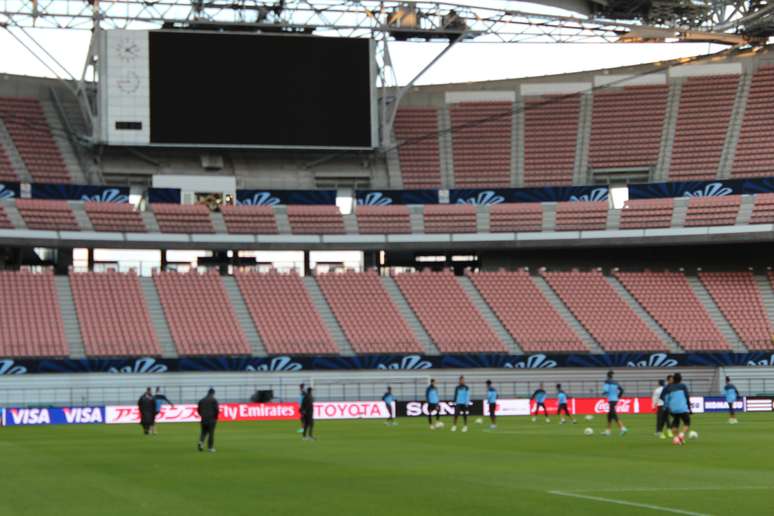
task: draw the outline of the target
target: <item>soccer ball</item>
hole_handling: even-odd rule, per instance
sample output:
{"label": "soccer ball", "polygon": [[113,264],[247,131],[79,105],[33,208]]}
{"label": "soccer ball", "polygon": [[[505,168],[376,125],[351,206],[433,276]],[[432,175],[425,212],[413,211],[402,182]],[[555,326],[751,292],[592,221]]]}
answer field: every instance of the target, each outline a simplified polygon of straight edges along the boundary
{"label": "soccer ball", "polygon": [[593,416],[591,415],[586,415],[585,418],[587,421],[591,421],[593,418]]}
{"label": "soccer ball", "polygon": [[675,435],[672,441],[673,445],[679,446],[684,444],[684,439],[679,435]]}
{"label": "soccer ball", "polygon": [[695,431],[690,431],[688,435],[688,438],[694,440],[692,439],[697,439],[699,436],[697,432]]}
{"label": "soccer ball", "polygon": [[483,419],[481,418],[477,418],[475,421],[476,424],[481,424],[483,423]]}
{"label": "soccer ball", "polygon": [[442,428],[446,425],[443,422],[439,421],[437,421],[435,425],[437,429],[438,428]]}
{"label": "soccer ball", "polygon": [[592,428],[588,427],[584,429],[584,435],[588,436],[593,435],[594,431]]}

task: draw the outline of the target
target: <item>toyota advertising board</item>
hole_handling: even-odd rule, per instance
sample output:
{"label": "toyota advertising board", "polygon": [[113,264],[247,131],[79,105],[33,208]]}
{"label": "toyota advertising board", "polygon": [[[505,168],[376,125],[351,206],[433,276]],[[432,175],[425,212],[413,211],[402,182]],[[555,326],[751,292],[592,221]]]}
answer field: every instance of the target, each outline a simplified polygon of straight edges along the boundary
{"label": "toyota advertising board", "polygon": [[[314,414],[316,419],[385,419],[390,417],[385,403],[381,401],[353,401],[351,402],[316,402],[314,405]],[[393,404],[393,410],[397,409]]]}

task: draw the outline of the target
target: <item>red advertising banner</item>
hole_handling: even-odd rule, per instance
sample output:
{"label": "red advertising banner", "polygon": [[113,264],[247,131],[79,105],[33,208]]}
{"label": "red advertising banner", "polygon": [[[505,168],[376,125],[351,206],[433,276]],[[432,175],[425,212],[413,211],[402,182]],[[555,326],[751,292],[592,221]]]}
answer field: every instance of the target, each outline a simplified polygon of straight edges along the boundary
{"label": "red advertising banner", "polygon": [[[226,421],[286,420],[299,419],[298,405],[294,403],[222,403],[220,407],[219,421]],[[199,422],[200,418],[194,404],[180,404],[178,405],[164,405],[156,418],[156,422],[161,423],[186,422]],[[105,423],[112,424],[140,423],[140,418],[138,406],[107,406],[106,411]]]}
{"label": "red advertising banner", "polygon": [[[609,410],[609,405],[606,398],[570,398],[568,401],[568,408],[572,414],[588,415],[601,414],[606,414]],[[655,413],[656,409],[652,405],[651,397],[636,397],[634,398],[623,398],[619,400],[616,406],[616,410],[618,414],[638,414]],[[548,398],[545,403],[550,415],[556,415],[558,408],[558,402],[556,398]],[[534,413],[536,406],[536,401],[530,401],[530,412]]]}

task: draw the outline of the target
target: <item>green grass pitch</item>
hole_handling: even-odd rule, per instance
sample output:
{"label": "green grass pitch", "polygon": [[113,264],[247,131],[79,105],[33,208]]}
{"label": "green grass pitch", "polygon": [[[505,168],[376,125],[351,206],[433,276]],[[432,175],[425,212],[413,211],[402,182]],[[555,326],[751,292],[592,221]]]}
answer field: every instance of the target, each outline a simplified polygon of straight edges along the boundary
{"label": "green grass pitch", "polygon": [[[303,442],[296,432],[297,422],[226,423],[218,427],[215,454],[196,452],[197,424],[161,424],[158,437],[144,437],[136,425],[31,427],[0,428],[0,487],[0,516],[210,515],[470,515],[587,515],[722,514],[749,515],[774,513],[774,469],[771,454],[774,450],[774,414],[741,414],[739,426],[728,426],[724,414],[693,416],[699,439],[679,448],[654,437],[653,416],[625,417],[631,432],[626,436],[601,437],[602,417],[561,426],[556,421],[532,423],[528,418],[502,418],[496,431],[488,431],[487,425],[471,424],[469,433],[450,433],[448,417],[445,429],[430,431],[424,419],[402,419],[398,427],[387,427],[380,421],[317,421],[317,442]],[[594,436],[583,436],[585,426],[595,427]]]}

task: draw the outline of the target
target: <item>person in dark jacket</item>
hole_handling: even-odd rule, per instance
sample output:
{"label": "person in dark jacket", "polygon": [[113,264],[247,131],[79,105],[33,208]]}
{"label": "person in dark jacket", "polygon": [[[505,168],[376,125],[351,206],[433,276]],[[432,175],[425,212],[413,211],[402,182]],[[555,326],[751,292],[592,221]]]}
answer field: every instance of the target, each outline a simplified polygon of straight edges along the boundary
{"label": "person in dark jacket", "polygon": [[219,414],[219,404],[215,397],[215,390],[211,388],[207,391],[207,395],[198,402],[197,411],[201,419],[201,431],[198,446],[198,451],[204,451],[204,446],[205,438],[207,438],[207,446],[209,452],[215,452],[214,443],[214,433]]}
{"label": "person in dark jacket", "polygon": [[303,430],[303,440],[316,440],[313,435],[314,423],[314,400],[312,392],[313,391],[312,387],[308,387],[300,408],[304,426]]}
{"label": "person in dark jacket", "polygon": [[140,423],[145,435],[149,435],[153,426],[155,425],[156,407],[151,388],[149,386],[144,394],[139,399],[137,403],[140,415]]}
{"label": "person in dark jacket", "polygon": [[155,421],[156,417],[158,417],[161,411],[161,408],[165,402],[173,407],[174,405],[161,391],[160,387],[157,386],[155,393],[153,397],[155,405],[154,425],[151,428],[151,433],[155,435],[157,432]]}

